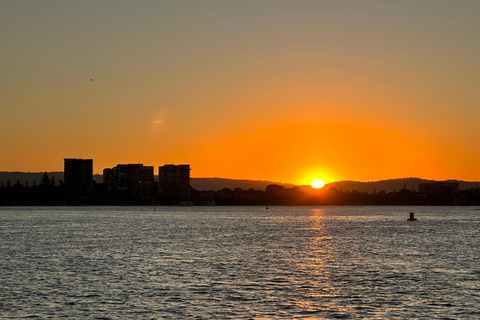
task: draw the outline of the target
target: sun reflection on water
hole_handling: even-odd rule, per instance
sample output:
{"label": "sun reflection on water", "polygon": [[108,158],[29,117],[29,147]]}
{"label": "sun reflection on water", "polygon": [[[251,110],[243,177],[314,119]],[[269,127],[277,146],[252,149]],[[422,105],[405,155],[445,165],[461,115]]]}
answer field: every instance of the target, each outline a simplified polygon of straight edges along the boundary
{"label": "sun reflection on water", "polygon": [[[308,313],[314,313],[329,310],[338,310],[338,306],[335,306],[332,302],[334,286],[329,282],[327,263],[329,255],[328,236],[326,236],[324,227],[325,211],[319,208],[315,208],[311,210],[311,214],[308,218],[310,222],[310,236],[305,245],[304,259],[298,262],[298,267],[305,276],[305,283],[301,286],[303,291],[301,295],[302,299],[296,300],[296,306]],[[312,317],[307,319],[322,319],[324,318]]]}

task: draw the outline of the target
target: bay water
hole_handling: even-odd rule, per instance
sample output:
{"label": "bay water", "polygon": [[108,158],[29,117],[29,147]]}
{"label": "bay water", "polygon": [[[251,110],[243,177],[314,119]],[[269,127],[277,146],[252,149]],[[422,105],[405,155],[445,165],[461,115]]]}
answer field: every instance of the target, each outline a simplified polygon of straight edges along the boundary
{"label": "bay water", "polygon": [[[480,319],[480,209],[468,207],[254,207],[0,207],[0,318],[5,319],[248,319]],[[418,221],[407,221],[410,211],[414,211]]]}

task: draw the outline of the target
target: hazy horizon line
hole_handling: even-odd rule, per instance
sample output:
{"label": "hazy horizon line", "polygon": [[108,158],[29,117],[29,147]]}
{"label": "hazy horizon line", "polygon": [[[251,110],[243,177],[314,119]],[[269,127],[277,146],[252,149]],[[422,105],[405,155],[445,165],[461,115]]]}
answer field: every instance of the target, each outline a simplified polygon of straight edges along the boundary
{"label": "hazy horizon line", "polygon": [[[330,184],[344,182],[367,183],[372,183],[385,181],[396,180],[416,179],[441,182],[442,181],[448,181],[471,182],[480,182],[480,181],[474,180],[450,179],[439,179],[441,180],[416,177],[405,177],[401,178],[391,178],[376,180],[361,181],[359,180],[339,180],[325,183],[325,186]],[[299,184],[288,182],[283,182],[265,179],[234,178],[228,178],[215,176],[209,177],[202,176],[204,177],[189,177],[192,179],[221,179],[226,180],[247,181],[270,182],[278,183],[283,184],[288,184],[298,186],[307,186],[310,184]],[[19,173],[32,174],[53,173],[64,173],[64,171],[17,171],[0,171],[0,173]],[[103,173],[93,173],[93,175],[98,175],[103,176]],[[158,175],[153,174],[157,177]]]}

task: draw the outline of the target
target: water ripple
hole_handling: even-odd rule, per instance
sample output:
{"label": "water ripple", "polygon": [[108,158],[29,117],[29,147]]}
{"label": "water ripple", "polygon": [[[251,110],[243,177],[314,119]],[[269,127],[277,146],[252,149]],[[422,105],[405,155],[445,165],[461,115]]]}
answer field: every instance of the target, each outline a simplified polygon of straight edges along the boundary
{"label": "water ripple", "polygon": [[480,318],[480,271],[476,260],[479,255],[480,219],[478,212],[464,208],[417,208],[418,224],[407,223],[405,216],[412,208],[392,207],[339,207],[319,208],[273,207],[266,211],[258,207],[159,208],[154,212],[148,207],[114,208],[90,207],[58,208],[0,208],[0,229],[2,258],[0,264],[0,317],[7,319],[49,318],[132,319],[405,319],[469,319]]}

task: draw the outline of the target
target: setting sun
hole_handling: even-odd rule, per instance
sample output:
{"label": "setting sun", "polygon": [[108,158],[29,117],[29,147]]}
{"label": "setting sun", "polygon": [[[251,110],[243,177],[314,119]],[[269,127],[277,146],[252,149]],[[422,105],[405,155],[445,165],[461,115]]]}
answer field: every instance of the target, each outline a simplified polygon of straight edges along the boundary
{"label": "setting sun", "polygon": [[324,181],[323,181],[319,179],[316,179],[311,182],[311,186],[314,188],[320,188],[324,186],[325,185]]}

